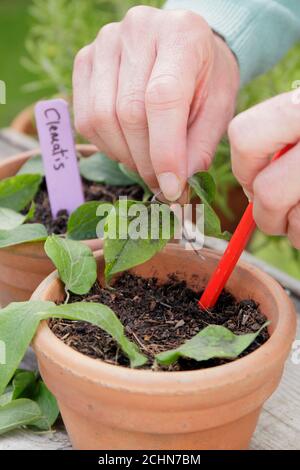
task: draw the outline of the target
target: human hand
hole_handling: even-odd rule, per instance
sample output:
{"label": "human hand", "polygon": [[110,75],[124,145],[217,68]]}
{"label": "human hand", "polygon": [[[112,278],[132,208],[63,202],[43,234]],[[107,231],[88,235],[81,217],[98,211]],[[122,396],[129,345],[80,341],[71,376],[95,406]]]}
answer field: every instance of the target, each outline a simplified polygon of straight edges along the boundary
{"label": "human hand", "polygon": [[271,235],[282,235],[287,234],[291,242],[296,248],[300,250],[300,144],[296,145],[279,159],[270,164],[270,156],[283,148],[288,144],[293,144],[300,141],[300,105],[299,100],[295,100],[295,91],[280,95],[254,107],[235,117],[229,127],[229,137],[231,145],[232,164],[233,172],[254,204],[253,212],[255,220],[259,228],[264,232]]}
{"label": "human hand", "polygon": [[155,193],[160,188],[167,200],[174,201],[180,197],[186,184],[187,177],[198,171],[207,169],[211,163],[216,147],[233,115],[239,83],[239,69],[234,55],[222,39],[214,34],[203,18],[189,11],[165,11],[140,5],[128,11],[123,21],[104,26],[93,43],[82,49],[76,56],[73,77],[75,124],[77,131],[110,157],[121,162],[131,169],[136,170]]}

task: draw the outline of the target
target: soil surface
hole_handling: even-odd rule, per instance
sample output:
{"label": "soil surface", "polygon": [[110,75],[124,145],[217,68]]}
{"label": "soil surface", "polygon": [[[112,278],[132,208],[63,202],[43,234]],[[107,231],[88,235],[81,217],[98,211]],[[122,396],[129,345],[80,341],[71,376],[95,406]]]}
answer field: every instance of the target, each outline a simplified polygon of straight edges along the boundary
{"label": "soil surface", "polygon": [[[49,234],[62,234],[66,233],[68,220],[69,216],[66,210],[61,210],[58,214],[57,218],[53,219],[52,217],[46,184],[44,180],[34,200],[36,207],[34,216],[30,221],[30,223],[40,223],[45,226]],[[83,186],[85,198],[85,202],[96,200],[107,202],[115,202],[121,195],[126,196],[130,199],[138,200],[142,200],[143,196],[143,191],[141,187],[137,185],[127,186],[112,186],[88,181],[83,178]]]}
{"label": "soil surface", "polygon": [[[265,316],[261,313],[257,304],[252,300],[245,300],[238,302],[227,292],[222,293],[218,302],[212,311],[200,311],[197,304],[201,292],[195,292],[186,286],[185,282],[178,281],[174,276],[166,283],[160,286],[155,278],[145,279],[126,272],[115,281],[114,289],[104,288],[97,283],[93,286],[89,294],[82,296],[71,294],[70,302],[86,301],[102,303],[112,308],[125,327],[126,335],[133,341],[137,343],[141,351],[148,356],[149,361],[143,368],[152,368],[154,363],[154,357],[157,353],[177,347],[188,339],[192,337],[208,325],[213,324],[223,325],[236,334],[251,333],[257,331],[266,320]],[[52,330],[63,342],[76,350],[93,358],[97,358],[113,364],[117,364],[129,367],[129,362],[110,335],[104,332],[100,328],[84,322],[76,322],[65,320],[50,320],[50,326]],[[189,370],[205,368],[220,365],[230,361],[215,359],[203,362],[197,362],[193,360],[181,359],[177,363],[167,368],[155,365],[155,370]],[[248,354],[256,349],[269,338],[268,330],[264,329],[256,339],[241,356]]]}

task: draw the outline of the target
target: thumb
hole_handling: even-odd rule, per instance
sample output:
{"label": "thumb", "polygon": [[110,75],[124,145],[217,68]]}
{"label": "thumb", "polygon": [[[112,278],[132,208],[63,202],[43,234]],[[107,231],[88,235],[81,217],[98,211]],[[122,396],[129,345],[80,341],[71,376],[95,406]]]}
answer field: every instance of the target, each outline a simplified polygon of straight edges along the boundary
{"label": "thumb", "polygon": [[294,92],[289,92],[266,101],[242,113],[233,119],[229,127],[228,133],[231,146],[232,160],[232,167],[234,174],[246,191],[252,192],[252,187],[255,177],[268,165],[271,155],[281,149],[287,144],[297,142],[300,137],[300,105],[297,101],[293,99]]}
{"label": "thumb", "polygon": [[190,108],[195,87],[196,67],[192,67],[194,58],[189,50],[184,54],[178,54],[167,46],[160,44],[155,62],[146,91],[146,110],[148,122],[150,155],[153,168],[158,180],[160,188],[167,200],[174,201],[179,199],[185,188],[187,176],[187,131]]}

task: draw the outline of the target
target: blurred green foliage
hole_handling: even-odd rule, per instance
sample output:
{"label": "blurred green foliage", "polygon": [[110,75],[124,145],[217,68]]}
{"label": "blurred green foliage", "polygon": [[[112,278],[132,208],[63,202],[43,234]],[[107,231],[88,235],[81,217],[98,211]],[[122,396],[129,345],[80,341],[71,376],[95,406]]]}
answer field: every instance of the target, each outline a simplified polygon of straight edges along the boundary
{"label": "blurred green foliage", "polygon": [[71,94],[71,73],[75,54],[81,48],[93,40],[102,26],[107,23],[121,20],[128,9],[135,5],[144,4],[151,6],[158,7],[164,3],[160,0],[150,0],[143,1],[124,0],[32,0],[32,5],[29,10],[34,22],[26,43],[27,57],[23,59],[23,65],[36,77],[35,81],[27,85],[27,90],[38,90],[50,86],[54,91],[67,96]]}
{"label": "blurred green foliage", "polygon": [[7,105],[0,105],[0,128],[8,125],[17,113],[27,105],[37,99],[41,95],[36,93],[28,95],[22,90],[22,86],[26,83],[33,80],[34,76],[21,65],[20,60],[25,53],[25,40],[32,22],[28,14],[28,7],[32,0],[0,0],[0,58],[1,62],[0,71],[0,79],[5,81],[7,90]]}
{"label": "blurred green foliage", "polygon": [[242,111],[264,100],[281,93],[291,91],[293,86],[293,83],[300,80],[300,44],[296,44],[288,53],[275,67],[266,74],[258,77],[246,86],[240,93],[238,107],[238,112]]}
{"label": "blurred green foliage", "polygon": [[249,250],[258,257],[281,270],[294,277],[300,279],[300,251],[292,248],[287,238],[283,237],[273,237],[264,235],[258,230],[257,230],[250,245]]}

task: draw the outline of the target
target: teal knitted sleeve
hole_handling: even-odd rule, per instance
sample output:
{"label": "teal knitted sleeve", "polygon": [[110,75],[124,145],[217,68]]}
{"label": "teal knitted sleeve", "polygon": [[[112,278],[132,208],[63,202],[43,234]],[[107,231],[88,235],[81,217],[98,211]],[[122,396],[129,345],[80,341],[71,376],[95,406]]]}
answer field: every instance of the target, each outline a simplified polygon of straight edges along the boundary
{"label": "teal knitted sleeve", "polygon": [[268,70],[285,54],[292,45],[300,39],[300,0],[168,0],[164,9],[187,9],[198,13],[205,18],[215,32],[223,37],[239,61],[241,77],[241,84],[245,84],[254,77]]}

